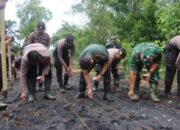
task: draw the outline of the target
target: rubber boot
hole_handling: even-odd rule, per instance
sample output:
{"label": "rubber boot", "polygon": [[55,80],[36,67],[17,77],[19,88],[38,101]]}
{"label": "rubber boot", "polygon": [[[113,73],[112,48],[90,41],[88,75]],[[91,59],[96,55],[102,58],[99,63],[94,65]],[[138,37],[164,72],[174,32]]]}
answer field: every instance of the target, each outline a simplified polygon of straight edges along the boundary
{"label": "rubber boot", "polygon": [[55,100],[56,98],[55,97],[51,95],[50,90],[51,80],[50,79],[46,79],[44,83],[45,89],[45,93],[44,98],[50,100]]}
{"label": "rubber boot", "polygon": [[93,82],[93,91],[97,91],[99,83],[99,82],[94,79]]}
{"label": "rubber boot", "polygon": [[86,83],[83,76],[82,71],[81,73],[79,83],[79,93],[74,97],[80,99],[81,98],[85,98],[86,84]]}
{"label": "rubber boot", "polygon": [[152,84],[151,82],[150,87],[150,98],[155,102],[159,102],[160,100],[157,95],[157,84]]}
{"label": "rubber boot", "polygon": [[108,82],[106,83],[105,81],[104,86],[104,91],[103,100],[110,102],[114,102],[114,101],[110,95],[109,93],[110,89],[110,83]]}
{"label": "rubber boot", "polygon": [[35,97],[36,87],[36,80],[34,79],[27,79],[27,84],[28,96],[28,98],[29,96],[28,101],[31,102],[35,101]]}
{"label": "rubber boot", "polygon": [[177,96],[180,96],[180,84],[178,84],[177,89]]}
{"label": "rubber boot", "polygon": [[69,86],[68,85],[69,76],[66,74],[64,76],[64,89],[66,90],[70,90],[73,89]]}
{"label": "rubber boot", "polygon": [[6,109],[8,105],[2,102],[0,102],[0,111],[2,111]]}
{"label": "rubber boot", "polygon": [[170,95],[171,87],[172,86],[166,85],[165,86],[165,90],[164,91],[165,95]]}
{"label": "rubber boot", "polygon": [[138,73],[135,81],[134,90],[134,94],[132,98],[131,96],[131,100],[134,101],[138,101],[139,99],[139,87],[141,78],[140,80],[140,74]]}
{"label": "rubber boot", "polygon": [[110,94],[106,93],[104,93],[103,100],[110,102],[114,102],[114,101],[111,96]]}
{"label": "rubber boot", "polygon": [[115,92],[116,90],[119,86],[119,78],[114,78],[114,82]]}
{"label": "rubber boot", "polygon": [[60,82],[59,85],[61,93],[65,93],[65,88],[62,82]]}
{"label": "rubber boot", "polygon": [[134,87],[134,94],[132,98],[131,96],[131,100],[136,101],[140,100],[139,99],[139,86],[140,85]]}
{"label": "rubber boot", "polygon": [[75,97],[75,98],[80,99],[81,98],[85,98],[85,93],[81,92],[79,92]]}
{"label": "rubber boot", "polygon": [[42,83],[38,83],[37,91],[41,92],[45,91],[43,89],[43,84]]}

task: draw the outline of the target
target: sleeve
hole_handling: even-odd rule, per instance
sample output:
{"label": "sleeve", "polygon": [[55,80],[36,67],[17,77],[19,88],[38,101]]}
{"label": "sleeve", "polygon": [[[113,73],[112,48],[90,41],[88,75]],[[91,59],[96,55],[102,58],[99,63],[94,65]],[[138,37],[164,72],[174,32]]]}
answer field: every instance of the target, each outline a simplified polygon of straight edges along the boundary
{"label": "sleeve", "polygon": [[154,60],[156,61],[153,63],[160,64],[161,62],[162,55],[161,52],[158,52]]}
{"label": "sleeve", "polygon": [[138,68],[137,64],[138,64],[136,60],[135,61],[136,57],[137,56],[133,55],[130,57],[130,71],[132,71],[137,72]]}

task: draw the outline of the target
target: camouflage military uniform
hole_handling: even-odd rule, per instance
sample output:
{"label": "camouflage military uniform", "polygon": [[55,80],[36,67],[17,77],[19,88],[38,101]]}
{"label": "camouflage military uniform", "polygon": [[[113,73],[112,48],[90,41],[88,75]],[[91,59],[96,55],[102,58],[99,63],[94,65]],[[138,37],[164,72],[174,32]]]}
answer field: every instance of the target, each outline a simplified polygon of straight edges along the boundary
{"label": "camouflage military uniform", "polygon": [[[149,71],[150,68],[153,62],[154,63],[160,64],[161,58],[161,51],[159,47],[153,44],[147,43],[142,43],[138,45],[133,49],[132,54],[130,60],[130,71],[135,71],[139,74],[143,67],[143,64],[148,71]],[[159,69],[157,70],[153,73],[153,75],[150,80],[150,83],[157,83],[159,79]],[[147,57],[152,58],[152,63],[148,62],[147,60],[146,62],[146,58],[149,58]],[[142,54],[142,58],[141,56]]]}
{"label": "camouflage military uniform", "polygon": [[[140,77],[140,73],[144,65],[148,72],[153,64],[160,64],[161,60],[161,49],[157,46],[151,43],[142,43],[138,45],[133,49],[132,54],[130,60],[130,71],[136,72],[136,78],[134,87],[134,91],[137,95],[139,91],[139,86],[141,78]],[[159,78],[159,66],[152,74],[150,80],[149,78],[150,88],[152,87],[153,88],[152,92],[155,93],[155,90],[157,86]],[[151,92],[151,89],[150,90]]]}

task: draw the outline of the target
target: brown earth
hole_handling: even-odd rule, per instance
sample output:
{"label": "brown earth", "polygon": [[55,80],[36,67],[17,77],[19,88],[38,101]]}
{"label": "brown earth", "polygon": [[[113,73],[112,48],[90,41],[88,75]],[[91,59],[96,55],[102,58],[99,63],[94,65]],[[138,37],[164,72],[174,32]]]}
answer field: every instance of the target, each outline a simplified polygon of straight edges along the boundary
{"label": "brown earth", "polygon": [[[69,80],[69,85],[73,88],[62,95],[56,81],[55,74],[53,77],[52,92],[56,97],[56,101],[50,101],[43,99],[43,92],[37,92],[36,96],[37,100],[33,103],[23,102],[18,99],[20,89],[19,84],[19,80],[14,80],[12,89],[8,93],[8,98],[4,99],[1,95],[0,100],[8,103],[8,107],[5,111],[0,111],[0,130],[180,130],[180,109],[176,106],[180,102],[180,98],[174,97],[168,99],[163,95],[162,86],[162,82],[160,85],[159,95],[161,99],[161,103],[156,103],[152,102],[149,98],[148,93],[147,83],[142,82],[141,87],[141,100],[137,102],[130,101],[127,95],[128,89],[128,79],[124,79],[120,81],[120,85],[116,92],[112,92],[113,97],[115,100],[115,102],[107,102],[102,100],[103,90],[102,84],[100,84],[98,91],[94,93],[94,98],[92,99],[87,98],[83,99],[77,99],[73,97],[78,93],[79,73],[77,73]],[[113,84],[112,87],[113,90]]]}

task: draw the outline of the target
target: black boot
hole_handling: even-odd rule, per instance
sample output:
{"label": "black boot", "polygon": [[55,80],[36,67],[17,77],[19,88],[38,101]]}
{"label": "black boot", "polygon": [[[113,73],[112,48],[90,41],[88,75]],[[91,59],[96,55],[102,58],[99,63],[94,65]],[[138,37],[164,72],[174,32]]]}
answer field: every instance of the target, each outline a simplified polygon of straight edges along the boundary
{"label": "black boot", "polygon": [[165,86],[165,90],[164,91],[165,95],[170,95],[171,87],[172,86],[166,85]]}
{"label": "black boot", "polygon": [[111,94],[104,93],[103,100],[110,102],[114,102],[114,101],[110,95]]}
{"label": "black boot", "polygon": [[45,84],[45,93],[44,98],[50,100],[55,100],[56,98],[55,97],[51,95],[50,91],[51,79],[45,79],[44,86]]}
{"label": "black boot", "polygon": [[93,81],[93,91],[97,91],[99,83],[98,81],[94,80]]}
{"label": "black boot", "polygon": [[65,93],[65,88],[62,82],[60,82],[59,85],[61,93]]}
{"label": "black boot", "polygon": [[180,96],[180,84],[178,84],[177,89],[177,96]]}
{"label": "black boot", "polygon": [[38,83],[37,91],[41,92],[45,91],[43,89],[43,84],[42,83]]}
{"label": "black boot", "polygon": [[81,92],[79,93],[74,97],[80,99],[81,98],[85,98],[85,93]]}
{"label": "black boot", "polygon": [[115,91],[119,86],[119,78],[114,78],[114,85]]}
{"label": "black boot", "polygon": [[64,77],[64,86],[65,90],[70,90],[73,89],[69,86],[68,85],[69,76],[65,74]]}
{"label": "black boot", "polygon": [[0,102],[0,111],[5,110],[6,109],[8,105],[2,102]]}
{"label": "black boot", "polygon": [[28,98],[29,96],[28,101],[31,102],[35,101],[35,97],[36,87],[36,79],[27,79],[27,83],[26,81],[27,85],[28,95]]}

